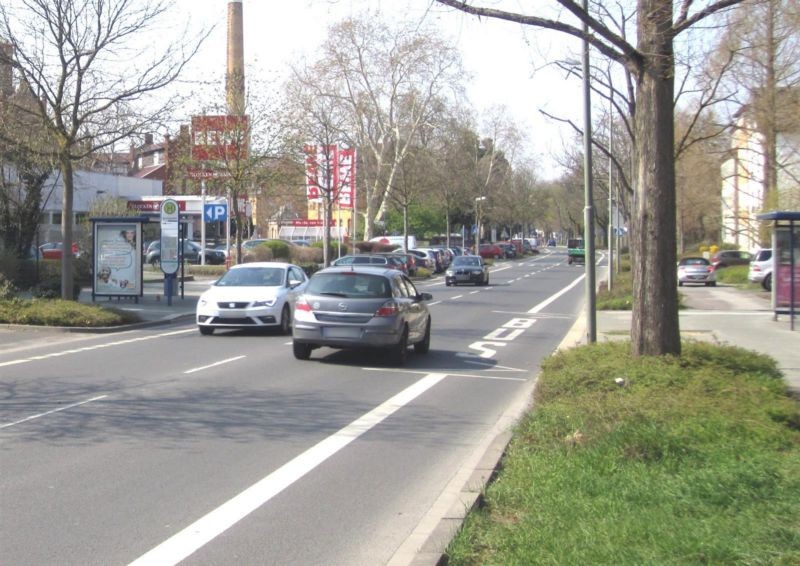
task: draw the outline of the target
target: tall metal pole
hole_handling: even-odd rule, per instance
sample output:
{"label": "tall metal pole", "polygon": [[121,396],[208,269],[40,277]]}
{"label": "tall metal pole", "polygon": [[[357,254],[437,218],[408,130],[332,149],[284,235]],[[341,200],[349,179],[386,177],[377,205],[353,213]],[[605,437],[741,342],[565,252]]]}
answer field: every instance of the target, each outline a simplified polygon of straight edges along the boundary
{"label": "tall metal pole", "polygon": [[[596,343],[597,337],[596,306],[595,288],[596,290],[595,269],[594,216],[592,178],[591,111],[589,49],[589,43],[584,39],[583,44],[582,66],[583,78],[584,133],[584,175],[585,191],[584,228],[586,284],[587,334],[587,343]],[[588,13],[588,0],[583,0],[583,10]],[[589,35],[588,25],[584,22],[583,27],[584,34]]]}
{"label": "tall metal pole", "polygon": [[613,214],[614,204],[612,188],[613,182],[613,164],[612,160],[613,152],[613,89],[610,89],[609,104],[609,112],[608,129],[609,133],[608,152],[608,197],[609,201],[608,226],[608,245],[609,253],[607,275],[608,291],[610,292],[613,288],[613,270],[614,248],[613,242],[614,232],[614,221]]}

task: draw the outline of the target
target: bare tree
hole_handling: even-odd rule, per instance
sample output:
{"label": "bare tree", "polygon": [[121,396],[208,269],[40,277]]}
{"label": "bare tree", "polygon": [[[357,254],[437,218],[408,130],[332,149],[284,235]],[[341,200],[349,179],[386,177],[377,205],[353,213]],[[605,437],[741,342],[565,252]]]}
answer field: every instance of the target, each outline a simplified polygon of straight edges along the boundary
{"label": "bare tree", "polygon": [[316,75],[312,76],[297,69],[295,75],[306,76],[306,84],[316,84],[320,94],[335,101],[347,110],[349,116],[348,133],[362,154],[361,186],[365,188],[366,240],[372,235],[374,222],[383,214],[397,170],[416,140],[416,134],[430,116],[428,109],[434,102],[457,92],[463,75],[459,56],[455,48],[431,31],[407,25],[388,26],[369,13],[359,18],[345,20],[331,27],[328,38],[320,52],[320,65],[315,65]]}
{"label": "bare tree", "polygon": [[702,4],[686,0],[682,2],[674,15],[672,0],[637,0],[637,45],[633,44],[601,22],[579,4],[571,0],[554,0],[553,5],[562,8],[575,19],[571,22],[508,12],[480,6],[460,0],[436,0],[441,4],[469,13],[559,31],[586,41],[603,56],[619,63],[631,72],[635,80],[636,113],[634,120],[634,135],[636,142],[635,206],[632,230],[633,274],[632,353],[637,356],[679,354],[681,349],[678,315],[676,264],[676,206],[674,156],[674,41],[679,34],[718,12],[743,0],[711,0]]}
{"label": "bare tree", "polygon": [[[175,81],[207,34],[203,31],[199,36],[171,31],[170,36],[182,38],[160,51],[154,50],[151,33],[158,33],[158,23],[165,24],[170,4],[167,0],[5,0],[0,7],[1,34],[12,47],[11,56],[0,55],[16,72],[20,80],[31,88],[37,102],[36,107],[17,106],[16,111],[30,114],[40,121],[54,139],[56,148],[52,154],[58,163],[63,183],[62,237],[64,249],[70,249],[73,242],[73,171],[76,163],[97,151],[150,129],[151,125],[165,120],[182,101],[176,95],[157,101],[152,95]],[[62,254],[62,298],[72,299],[72,254]],[[137,111],[135,105],[144,105],[145,100],[153,105],[148,111]]]}

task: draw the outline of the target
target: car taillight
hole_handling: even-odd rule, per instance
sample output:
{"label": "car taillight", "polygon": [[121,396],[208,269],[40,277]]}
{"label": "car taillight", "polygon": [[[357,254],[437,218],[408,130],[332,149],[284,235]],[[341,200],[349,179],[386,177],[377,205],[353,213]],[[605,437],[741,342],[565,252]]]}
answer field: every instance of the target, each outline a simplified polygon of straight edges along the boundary
{"label": "car taillight", "polygon": [[396,315],[399,311],[398,305],[395,301],[391,300],[386,302],[376,311],[374,316],[379,317],[388,316],[392,316]]}
{"label": "car taillight", "polygon": [[306,299],[303,296],[297,299],[295,306],[295,310],[300,311],[311,312],[312,310]]}
{"label": "car taillight", "polygon": [[707,270],[709,273],[714,271],[714,267],[713,266],[709,266],[708,265]]}
{"label": "car taillight", "polygon": [[753,264],[752,269],[754,272],[758,272],[762,270],[761,269],[760,266],[754,265]]}

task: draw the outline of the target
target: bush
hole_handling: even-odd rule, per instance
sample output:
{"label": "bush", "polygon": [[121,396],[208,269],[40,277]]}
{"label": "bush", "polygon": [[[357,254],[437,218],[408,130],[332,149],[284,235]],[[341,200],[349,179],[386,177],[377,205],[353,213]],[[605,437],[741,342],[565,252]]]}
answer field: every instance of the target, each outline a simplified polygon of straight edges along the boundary
{"label": "bush", "polygon": [[309,246],[296,246],[291,248],[290,253],[290,261],[298,265],[313,264],[317,264],[323,262],[323,251],[321,247]]}
{"label": "bush", "polygon": [[745,265],[735,265],[716,269],[715,272],[716,280],[721,283],[736,285],[746,285],[748,282],[748,276],[749,266]]}
{"label": "bush", "polygon": [[0,272],[0,300],[8,300],[13,298],[17,296],[18,291],[17,287],[8,279]]}

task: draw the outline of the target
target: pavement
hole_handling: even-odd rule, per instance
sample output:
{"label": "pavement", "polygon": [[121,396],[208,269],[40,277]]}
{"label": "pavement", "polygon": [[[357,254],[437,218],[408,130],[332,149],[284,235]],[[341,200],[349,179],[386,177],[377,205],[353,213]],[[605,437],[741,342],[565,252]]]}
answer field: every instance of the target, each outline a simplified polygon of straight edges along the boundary
{"label": "pavement", "polygon": [[[731,286],[719,285],[713,288],[699,287],[681,287],[686,307],[679,315],[682,338],[736,346],[768,355],[775,359],[791,393],[800,396],[800,319],[796,318],[794,330],[787,315],[776,317],[773,313],[768,292],[744,290]],[[514,423],[530,408],[535,380],[530,381],[495,426],[478,444],[473,452],[389,563],[393,565],[433,566],[441,563],[446,548],[469,512],[480,504],[483,490],[494,474],[511,436]],[[143,294],[138,300],[97,297],[93,302],[135,312],[143,322],[123,327],[90,330],[96,332],[108,332],[193,319],[198,298],[213,280],[188,278],[184,283],[183,294],[179,288],[171,299],[165,295],[163,280],[145,280]],[[598,342],[630,338],[631,313],[627,311],[598,311],[596,318]],[[37,339],[35,329],[5,325],[0,328],[0,350],[15,347],[15,340],[32,341]],[[560,344],[559,350],[587,343],[586,316],[579,318]],[[92,303],[91,291],[83,291],[79,302]]]}

